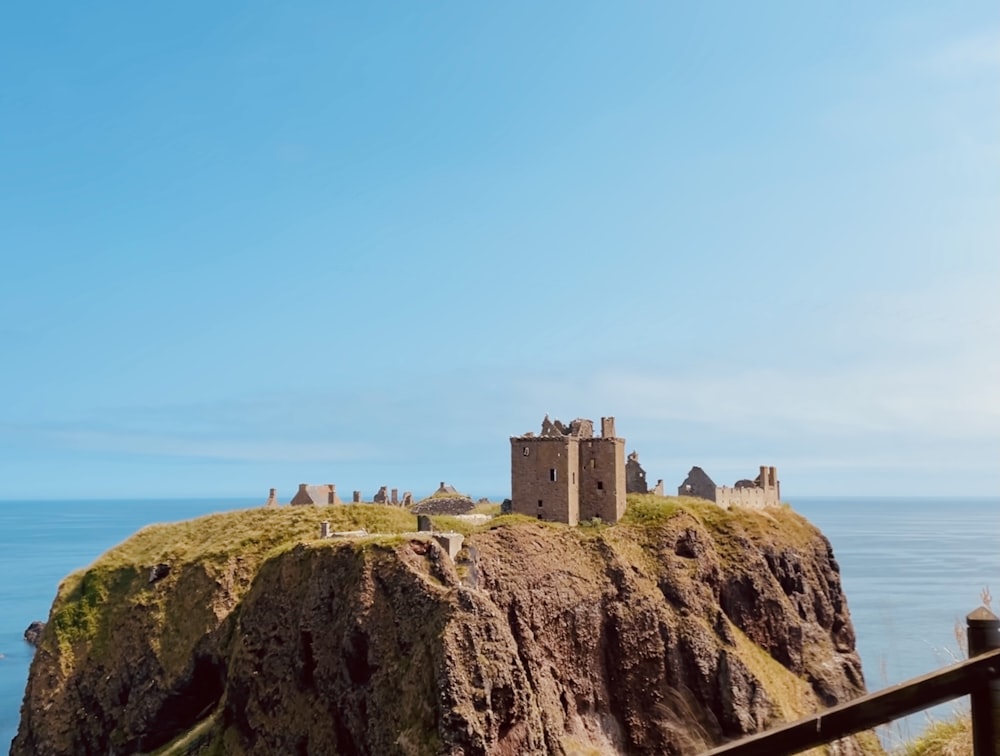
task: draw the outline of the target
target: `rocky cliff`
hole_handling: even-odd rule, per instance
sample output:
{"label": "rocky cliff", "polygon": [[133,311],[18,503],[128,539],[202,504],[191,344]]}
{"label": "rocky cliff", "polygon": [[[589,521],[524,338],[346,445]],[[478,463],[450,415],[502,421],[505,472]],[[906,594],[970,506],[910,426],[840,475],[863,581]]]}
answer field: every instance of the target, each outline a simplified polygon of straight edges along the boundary
{"label": "rocky cliff", "polygon": [[[392,535],[344,541],[314,540],[320,519],[334,520],[333,526],[404,531],[414,517],[387,507],[272,508],[232,513],[143,531],[62,584],[33,663],[12,754],[127,754],[147,752],[245,754],[521,754],[688,753],[862,694],[864,685],[836,562],[826,538],[789,509],[725,512],[708,503],[636,497],[619,525],[573,528],[506,516],[470,532],[455,563],[433,543]],[[838,754],[879,750],[872,737],[841,742]]]}

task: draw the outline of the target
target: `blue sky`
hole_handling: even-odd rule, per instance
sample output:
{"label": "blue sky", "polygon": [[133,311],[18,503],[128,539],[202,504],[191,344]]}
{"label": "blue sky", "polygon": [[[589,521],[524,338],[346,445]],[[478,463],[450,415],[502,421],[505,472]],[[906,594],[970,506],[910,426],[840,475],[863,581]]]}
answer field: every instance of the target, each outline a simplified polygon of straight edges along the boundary
{"label": "blue sky", "polygon": [[371,495],[382,484],[427,493],[443,478],[478,496],[509,491],[509,436],[537,429],[542,417],[611,416],[652,477],[675,487],[695,463],[726,484],[765,464],[778,465],[785,495],[996,494],[1000,481],[1000,7],[994,2],[907,2],[871,3],[327,3],[17,4],[0,11],[0,348],[0,495],[6,498],[174,496],[290,496],[297,482],[330,482]]}

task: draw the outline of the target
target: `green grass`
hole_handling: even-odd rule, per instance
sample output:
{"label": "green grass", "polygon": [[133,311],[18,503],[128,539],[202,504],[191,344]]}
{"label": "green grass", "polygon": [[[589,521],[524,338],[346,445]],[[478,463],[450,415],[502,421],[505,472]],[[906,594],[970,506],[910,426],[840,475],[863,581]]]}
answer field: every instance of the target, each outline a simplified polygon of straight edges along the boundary
{"label": "green grass", "polygon": [[[665,526],[674,518],[687,516],[695,519],[711,533],[717,545],[730,545],[738,550],[741,537],[757,542],[780,540],[784,545],[807,546],[819,533],[811,524],[787,506],[773,507],[761,510],[736,507],[724,509],[706,500],[690,497],[660,497],[651,495],[631,494],[627,497],[628,507],[621,524],[654,530]],[[734,558],[738,558],[738,553],[733,553]]]}
{"label": "green grass", "polygon": [[328,520],[332,531],[366,529],[371,533],[390,535],[416,529],[416,516],[401,508],[382,505],[353,505],[290,507],[266,507],[215,514],[181,522],[148,526],[101,556],[89,567],[67,577],[60,586],[52,617],[54,639],[60,648],[65,663],[72,663],[72,647],[84,641],[92,651],[101,651],[116,617],[113,610],[122,611],[138,606],[162,611],[160,592],[151,587],[147,578],[150,567],[164,562],[171,566],[169,581],[182,572],[185,565],[199,563],[209,576],[222,570],[229,561],[238,558],[250,571],[268,558],[301,542],[319,539],[320,522]]}

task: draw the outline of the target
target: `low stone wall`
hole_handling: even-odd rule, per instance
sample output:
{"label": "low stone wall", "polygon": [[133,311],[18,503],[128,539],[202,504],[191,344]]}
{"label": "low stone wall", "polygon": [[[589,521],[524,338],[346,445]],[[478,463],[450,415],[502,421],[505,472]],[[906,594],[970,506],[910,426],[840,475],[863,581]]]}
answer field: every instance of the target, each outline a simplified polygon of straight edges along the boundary
{"label": "low stone wall", "polygon": [[778,493],[775,488],[739,487],[717,486],[715,490],[715,500],[718,506],[727,509],[733,506],[755,509],[777,506],[779,502]]}

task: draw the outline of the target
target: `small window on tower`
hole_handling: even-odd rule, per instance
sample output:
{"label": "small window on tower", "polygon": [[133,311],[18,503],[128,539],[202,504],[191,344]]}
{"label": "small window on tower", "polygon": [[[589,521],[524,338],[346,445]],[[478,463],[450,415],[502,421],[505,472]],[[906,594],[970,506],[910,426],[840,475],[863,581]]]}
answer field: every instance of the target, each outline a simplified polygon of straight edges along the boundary
{"label": "small window on tower", "polygon": [[592,458],[591,458],[589,462],[589,465],[590,469],[595,469],[596,465],[596,459]]}
{"label": "small window on tower", "polygon": [[603,482],[604,481],[597,481],[597,488],[598,490],[602,490],[604,489]]}
{"label": "small window on tower", "polygon": [[524,446],[522,450],[522,453],[525,457],[529,456],[529,448],[528,446]]}
{"label": "small window on tower", "polygon": [[574,484],[576,483],[575,478],[575,472],[572,472],[571,475],[571,483]]}
{"label": "small window on tower", "polygon": [[550,468],[550,481],[554,482],[557,481],[557,473],[555,468]]}
{"label": "small window on tower", "polygon": [[538,500],[538,507],[542,507],[543,505],[543,500]]}

